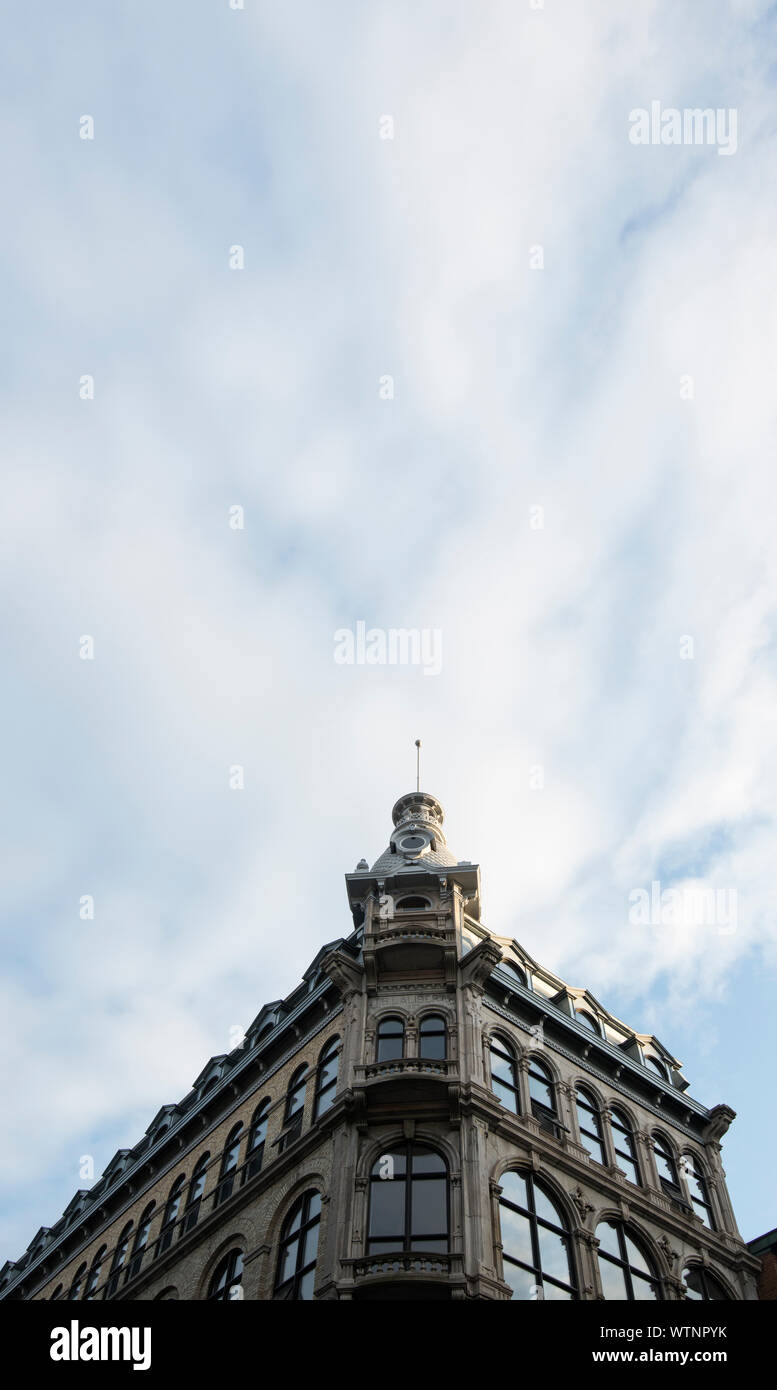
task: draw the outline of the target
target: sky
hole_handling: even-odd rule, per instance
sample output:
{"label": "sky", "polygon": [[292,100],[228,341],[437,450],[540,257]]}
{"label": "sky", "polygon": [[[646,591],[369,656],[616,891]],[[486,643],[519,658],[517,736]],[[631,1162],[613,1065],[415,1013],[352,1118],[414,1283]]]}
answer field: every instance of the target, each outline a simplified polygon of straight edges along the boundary
{"label": "sky", "polygon": [[[42,3],[8,11],[2,55],[2,455],[3,719],[0,1260],[17,1258],[83,1184],[78,1167],[91,1154],[96,1177],[251,1021],[265,1002],[288,994],[322,944],[352,929],[342,876],[387,847],[393,801],[415,785],[415,738],[422,738],[422,786],[444,802],[449,847],[482,866],[484,922],[680,1058],[694,1098],[738,1111],[722,1153],[743,1238],[777,1226],[770,1156],[775,1146],[777,622],[775,346],[777,342],[777,6],[762,1],[412,0],[157,1]],[[336,632],[417,628],[439,644],[440,665],[338,662]],[[735,141],[636,143],[634,112],[720,110]],[[688,908],[634,921],[634,894],[714,890],[714,920],[696,921]]]}

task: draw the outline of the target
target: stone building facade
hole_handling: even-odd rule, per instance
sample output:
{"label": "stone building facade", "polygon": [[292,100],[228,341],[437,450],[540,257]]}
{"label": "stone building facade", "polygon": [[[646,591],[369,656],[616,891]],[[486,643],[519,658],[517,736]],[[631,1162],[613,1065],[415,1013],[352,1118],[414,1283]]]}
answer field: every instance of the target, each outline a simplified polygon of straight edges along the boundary
{"label": "stone building facade", "polygon": [[585,989],[571,987],[529,957],[517,942],[491,934],[480,921],[480,868],[455,858],[445,842],[442,807],[432,795],[415,791],[396,802],[389,846],[371,868],[362,860],[346,881],[353,931],[323,947],[290,997],[264,1006],[238,1048],[211,1059],[180,1103],[163,1107],[135,1148],[118,1152],[92,1188],[77,1193],[56,1225],[39,1230],[23,1257],[0,1270],[0,1297],[11,1299],[552,1299],[755,1299],[758,1264],[738,1233],[721,1163],[721,1141],[734,1115],[725,1104],[709,1110],[690,1097],[678,1062],[654,1037],[636,1033],[606,1011]]}

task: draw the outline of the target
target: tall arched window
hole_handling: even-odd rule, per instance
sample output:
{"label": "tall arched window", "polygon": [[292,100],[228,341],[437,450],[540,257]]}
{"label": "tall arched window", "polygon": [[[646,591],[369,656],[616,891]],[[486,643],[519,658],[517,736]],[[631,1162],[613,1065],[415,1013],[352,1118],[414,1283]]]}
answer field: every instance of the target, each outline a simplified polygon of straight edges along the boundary
{"label": "tall arched window", "polygon": [[497,1035],[492,1037],[490,1044],[491,1089],[505,1107],[513,1113],[520,1113],[518,1080],[515,1055],[510,1044]]}
{"label": "tall arched window", "polygon": [[531,1174],[507,1171],[500,1180],[502,1193],[499,1199],[501,1236],[503,1251],[504,1280],[511,1286],[513,1300],[530,1299],[568,1300],[576,1298],[576,1285],[573,1266],[568,1222],[556,1200],[542,1183]]}
{"label": "tall arched window", "polygon": [[321,1196],[315,1189],[309,1189],[297,1200],[285,1218],[281,1231],[278,1265],[274,1298],[288,1300],[313,1300],[315,1273],[321,1213]]}
{"label": "tall arched window", "polygon": [[77,1271],[70,1289],[68,1297],[72,1301],[79,1299],[81,1295],[81,1291],[86,1273],[87,1266],[84,1262]]}
{"label": "tall arched window", "polygon": [[622,1222],[604,1221],[596,1228],[596,1235],[599,1241],[598,1262],[604,1299],[648,1301],[661,1299],[660,1288],[654,1266],[638,1237],[628,1231]]}
{"label": "tall arched window", "polygon": [[181,1237],[197,1224],[203,1191],[206,1183],[208,1166],[211,1155],[207,1152],[201,1156],[196,1165],[190,1182],[186,1205],[181,1226]]}
{"label": "tall arched window", "polygon": [[581,1142],[593,1159],[602,1165],[606,1164],[606,1157],[601,1118],[598,1104],[593,1094],[579,1086],[576,1092],[576,1109]]}
{"label": "tall arched window", "polygon": [[292,1074],[287,1093],[284,1117],[284,1128],[278,1150],[282,1151],[301,1135],[306,1094],[308,1066],[304,1064]]}
{"label": "tall arched window", "polygon": [[447,1032],[445,1018],[439,1015],[427,1015],[421,1021],[419,1031],[418,1053],[420,1058],[443,1060],[447,1054]]}
{"label": "tall arched window", "polygon": [[683,1276],[686,1290],[686,1297],[693,1300],[731,1301],[730,1296],[718,1279],[705,1268],[700,1266],[685,1268]]}
{"label": "tall arched window", "polygon": [[96,1293],[99,1285],[100,1275],[102,1266],[107,1250],[107,1246],[103,1245],[98,1251],[93,1260],[88,1279],[84,1293],[84,1300],[92,1300],[96,1297]]}
{"label": "tall arched window", "polygon": [[557,1130],[557,1115],[554,1086],[551,1072],[544,1062],[535,1057],[530,1057],[528,1073],[532,1112],[542,1127],[556,1134]]}
{"label": "tall arched window", "polygon": [[244,1182],[261,1171],[271,1104],[270,1098],[265,1098],[255,1110],[251,1123],[248,1143],[246,1167],[244,1171]]}
{"label": "tall arched window", "polygon": [[227,1138],[222,1156],[219,1181],[215,1201],[216,1206],[228,1199],[231,1195],[234,1187],[235,1173],[237,1168],[243,1128],[242,1122],[238,1122],[230,1131]]}
{"label": "tall arched window", "polygon": [[376,1062],[383,1062],[402,1058],[404,1053],[404,1021],[400,1018],[383,1018],[378,1025],[377,1035]]}
{"label": "tall arched window", "polygon": [[377,1159],[371,1172],[367,1252],[371,1254],[404,1251],[447,1252],[449,1223],[448,1176],[447,1164],[442,1156],[429,1146],[413,1142],[405,1142],[393,1147]]}
{"label": "tall arched window", "polygon": [[105,1297],[110,1300],[114,1295],[118,1286],[121,1272],[124,1266],[131,1239],[134,1223],[130,1220],[122,1230],[118,1240],[112,1261],[110,1275],[107,1286]]}
{"label": "tall arched window", "polygon": [[653,1148],[658,1175],[661,1186],[669,1196],[676,1197],[681,1196],[681,1191],[674,1153],[668,1140],[662,1135],[658,1133],[653,1133]]}
{"label": "tall arched window", "polygon": [[236,1247],[228,1252],[217,1265],[209,1284],[207,1296],[208,1300],[230,1301],[240,1296],[242,1289],[243,1255],[241,1250]]}
{"label": "tall arched window", "polygon": [[181,1174],[176,1180],[170,1192],[166,1206],[162,1225],[157,1243],[156,1252],[157,1257],[163,1253],[170,1245],[172,1241],[176,1220],[181,1203],[186,1180],[185,1174]]}
{"label": "tall arched window", "polygon": [[62,1295],[64,1285],[61,1282],[55,1289],[51,1296],[51,1301],[58,1300]]}
{"label": "tall arched window", "polygon": [[336,1092],[338,1075],[340,1041],[339,1036],[335,1036],[327,1042],[320,1056],[317,1070],[314,1103],[314,1118],[318,1118],[330,1108],[334,1100]]}
{"label": "tall arched window", "polygon": [[611,1111],[611,1126],[616,1165],[623,1171],[628,1179],[636,1185],[640,1185],[640,1180],[636,1145],[630,1122],[627,1116],[619,1110],[615,1109]]}
{"label": "tall arched window", "polygon": [[685,1153],[681,1160],[694,1210],[708,1228],[714,1230],[715,1228],[708,1188],[702,1167],[698,1159],[694,1154]]}
{"label": "tall arched window", "polygon": [[132,1257],[127,1272],[127,1282],[137,1275],[141,1268],[151,1226],[156,1207],[156,1203],[152,1201],[144,1210],[139,1222],[134,1244]]}

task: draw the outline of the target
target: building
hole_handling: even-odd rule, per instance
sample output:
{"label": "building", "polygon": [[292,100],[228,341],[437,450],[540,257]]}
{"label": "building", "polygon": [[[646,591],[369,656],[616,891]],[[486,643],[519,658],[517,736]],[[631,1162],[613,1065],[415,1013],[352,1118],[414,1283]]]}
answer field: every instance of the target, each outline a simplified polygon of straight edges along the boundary
{"label": "building", "polygon": [[690,1096],[678,1062],[655,1037],[633,1032],[584,989],[570,986],[529,957],[516,941],[491,934],[481,922],[479,867],[456,859],[447,846],[440,802],[416,791],[396,802],[389,846],[370,869],[364,859],[345,877],[354,930],[322,948],[291,995],[263,1006],[239,1048],[209,1060],[182,1101],[162,1107],[135,1148],[118,1152],[92,1188],[77,1192],[56,1225],[38,1231],[24,1256],[0,1271],[0,1297],[22,1299],[561,1299],[755,1299],[758,1262],[738,1233],[721,1164],[721,1140],[735,1115],[725,1104],[709,1110]]}
{"label": "building", "polygon": [[775,1229],[748,1243],[748,1250],[761,1261],[760,1272],[758,1276],[757,1287],[759,1300],[766,1301],[772,1301],[777,1300],[777,1229]]}

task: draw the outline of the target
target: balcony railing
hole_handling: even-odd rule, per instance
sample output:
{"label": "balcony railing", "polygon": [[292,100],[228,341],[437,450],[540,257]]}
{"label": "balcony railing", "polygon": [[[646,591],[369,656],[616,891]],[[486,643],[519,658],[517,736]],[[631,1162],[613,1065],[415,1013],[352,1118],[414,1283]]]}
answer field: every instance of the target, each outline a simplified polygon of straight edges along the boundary
{"label": "balcony railing", "polygon": [[452,1059],[412,1058],[407,1057],[360,1065],[354,1068],[356,1080],[368,1081],[405,1076],[435,1076],[443,1078],[458,1078],[458,1062]]}

